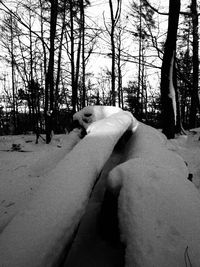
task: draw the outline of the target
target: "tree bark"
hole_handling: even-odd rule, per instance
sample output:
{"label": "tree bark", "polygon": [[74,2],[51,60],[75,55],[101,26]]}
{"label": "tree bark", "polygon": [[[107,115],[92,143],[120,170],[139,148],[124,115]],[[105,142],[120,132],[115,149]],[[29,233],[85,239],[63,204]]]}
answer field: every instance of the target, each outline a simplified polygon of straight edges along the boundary
{"label": "tree bark", "polygon": [[178,25],[180,9],[180,0],[170,0],[169,5],[169,11],[168,30],[167,37],[165,45],[163,60],[161,72],[161,93],[162,115],[162,123],[163,133],[169,138],[174,138],[176,130],[177,118],[176,95],[177,84],[176,77],[175,67],[176,49],[176,42]]}
{"label": "tree bark", "polygon": [[58,10],[58,0],[52,0],[51,3],[51,11],[50,32],[50,48],[49,61],[48,70],[46,76],[46,95],[47,99],[45,100],[46,102],[45,108],[46,108],[45,112],[46,132],[46,144],[50,143],[51,139],[51,133],[53,129],[53,122],[54,102],[54,54],[55,50],[54,47],[56,31],[57,18]]}
{"label": "tree bark", "polygon": [[65,22],[66,16],[66,1],[64,1],[63,8],[62,25],[60,39],[58,55],[57,72],[56,82],[55,87],[55,105],[56,113],[58,110],[58,106],[59,90],[59,85],[61,73],[61,67],[62,51],[63,43],[64,33],[66,26],[66,20]]}
{"label": "tree bark", "polygon": [[81,19],[82,35],[82,108],[86,107],[85,106],[86,95],[85,80],[85,15],[84,0],[81,0]]}
{"label": "tree bark", "polygon": [[112,0],[109,0],[110,11],[111,25],[110,35],[111,47],[112,60],[111,67],[111,103],[114,107],[116,104],[115,85],[116,76],[115,69],[116,55],[115,36],[115,30],[117,23],[119,20],[121,13],[121,4],[122,0],[117,0],[117,8],[115,14],[114,13],[113,5]]}
{"label": "tree bark", "polygon": [[193,30],[192,28],[193,40],[193,83],[191,95],[191,99],[190,116],[189,120],[190,122],[190,128],[192,128],[196,127],[196,118],[197,110],[199,107],[199,97],[198,90],[199,70],[199,55],[198,48],[199,50],[198,39],[199,39],[198,34],[198,21],[197,6],[197,2],[196,0],[192,0],[191,10],[192,16],[192,22]]}
{"label": "tree bark", "polygon": [[116,103],[115,92],[115,43],[114,38],[115,20],[114,16],[112,0],[109,0],[110,9],[111,21],[111,33],[110,31],[111,45],[112,58],[111,73],[111,102],[114,107]]}
{"label": "tree bark", "polygon": [[77,112],[76,111],[77,101],[77,89],[75,81],[75,68],[74,51],[74,27],[73,10],[73,0],[70,0],[70,34],[71,50],[70,54],[71,60],[71,78],[72,96],[72,105],[73,113]]}

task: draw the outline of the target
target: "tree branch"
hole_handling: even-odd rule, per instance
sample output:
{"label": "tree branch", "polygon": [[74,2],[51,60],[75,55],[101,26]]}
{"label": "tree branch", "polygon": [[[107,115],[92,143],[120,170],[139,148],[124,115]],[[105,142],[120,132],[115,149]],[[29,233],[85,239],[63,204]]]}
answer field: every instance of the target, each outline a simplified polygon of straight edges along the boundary
{"label": "tree branch", "polygon": [[27,24],[26,26],[26,23],[23,22],[20,17],[18,17],[16,13],[15,13],[9,8],[4,4],[2,0],[0,0],[0,4],[2,4],[6,9],[6,10],[2,8],[0,8],[0,10],[4,11],[5,12],[10,15],[11,13],[17,20],[17,21],[27,29],[32,32],[32,33],[38,37],[43,44],[44,45],[45,45],[47,49],[49,49],[48,45],[46,43],[41,37],[40,35],[39,35],[31,29],[30,28]]}

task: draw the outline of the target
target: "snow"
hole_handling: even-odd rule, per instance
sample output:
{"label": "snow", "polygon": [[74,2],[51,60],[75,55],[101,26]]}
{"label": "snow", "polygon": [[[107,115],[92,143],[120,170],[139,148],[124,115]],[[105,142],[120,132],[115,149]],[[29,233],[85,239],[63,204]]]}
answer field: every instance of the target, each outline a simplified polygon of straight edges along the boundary
{"label": "snow", "polygon": [[126,245],[126,267],[133,266],[151,267],[156,266],[168,267],[169,266],[186,266],[184,255],[188,247],[188,254],[193,266],[200,266],[200,257],[199,253],[200,249],[200,212],[200,198],[199,193],[192,183],[186,179],[184,180],[180,172],[161,166],[150,163],[145,159],[138,158],[130,160],[115,168],[111,173],[112,179],[119,176],[123,179],[119,197],[119,216],[121,232],[121,239]]}
{"label": "snow", "polygon": [[96,121],[109,117],[109,116],[119,112],[122,112],[122,109],[117,107],[109,106],[101,106],[96,105],[92,106],[89,106],[84,108],[78,112],[74,114],[73,119],[74,121],[78,121],[80,125],[87,129],[90,124]]}
{"label": "snow", "polygon": [[171,266],[185,266],[188,259],[184,258],[184,253],[189,258],[193,266],[200,266],[200,258],[199,254],[200,248],[200,199],[199,192],[195,186],[187,179],[188,175],[188,170],[184,161],[181,157],[172,151],[174,149],[172,143],[168,144],[166,139],[161,133],[150,127],[140,123],[136,131],[128,142],[125,162],[118,166],[109,174],[108,185],[111,191],[119,192],[119,198],[118,200],[121,237],[126,246],[126,267],[135,266],[149,267],[158,266],[166,267]]}
{"label": "snow", "polygon": [[184,159],[188,166],[189,171],[193,176],[193,182],[199,190],[200,186],[200,138],[199,140],[200,136],[199,128],[197,128],[196,134],[192,133],[192,135],[189,131],[188,136],[184,135],[170,141],[173,147],[172,149],[176,152]]}
{"label": "snow", "polygon": [[[80,141],[80,131],[74,131],[68,135],[55,136],[53,142],[49,145],[44,144],[41,139],[39,145],[34,145],[34,136],[12,136],[0,137],[0,262],[2,266],[52,266],[57,260],[65,244],[71,241],[75,230],[86,209],[89,197],[96,179],[101,172],[106,180],[104,163],[106,163],[106,173],[110,171],[107,182],[108,190],[119,193],[119,213],[121,237],[126,246],[126,267],[133,266],[189,266],[200,266],[199,258],[200,244],[199,192],[200,182],[200,133],[199,129],[194,129],[185,136],[179,136],[175,139],[169,141],[158,131],[146,125],[137,122],[130,113],[123,111],[119,108],[94,106],[85,108],[73,117],[87,130],[87,135]],[[83,255],[85,252],[86,263],[97,266],[113,266],[120,254],[103,240],[97,237],[96,226],[88,224],[88,219],[92,213],[97,215],[92,222],[98,223],[98,213],[101,204],[97,198],[103,198],[103,193],[98,193],[93,197],[85,214],[84,227],[80,227],[83,233],[73,243],[82,243]],[[116,143],[126,130],[132,129],[132,135],[129,140],[122,144],[119,151],[113,156],[114,166],[109,157]],[[73,257],[79,261],[79,265],[65,265],[69,266],[83,266],[82,258],[77,251]],[[13,144],[20,144],[21,151],[10,151]],[[106,261],[98,259],[104,252],[111,265],[106,265]],[[193,184],[187,179],[188,173],[193,173]],[[91,241],[86,241],[91,234]],[[99,254],[96,250],[102,250]]]}
{"label": "snow", "polygon": [[174,68],[174,64],[175,52],[173,52],[173,55],[171,59],[169,74],[169,92],[168,97],[171,98],[173,108],[175,124],[176,126],[177,118],[177,109],[176,105],[177,106],[176,102],[175,98],[176,99],[175,93],[174,82],[173,72]]}
{"label": "snow", "polygon": [[[80,131],[74,131],[67,135],[54,136],[52,143],[47,146],[40,138],[40,142],[37,146],[35,143],[35,135],[13,136],[1,136],[0,139],[0,232],[16,214],[20,210],[29,202],[33,194],[38,189],[45,178],[45,174],[47,178],[47,173],[54,168],[59,161],[72,149],[74,145],[80,141]],[[12,151],[12,144],[19,144],[23,152],[17,151]]]}
{"label": "snow", "polygon": [[52,170],[48,172],[47,176],[25,209],[19,212],[4,229],[0,237],[0,262],[5,266],[48,266],[57,260],[65,244],[70,242],[73,234],[84,212],[90,194],[95,181],[101,170],[111,154],[114,147],[118,140],[134,121],[132,115],[129,113],[121,111],[106,118],[95,122],[91,125],[90,132],[85,138],[74,147],[72,151],[63,158]]}

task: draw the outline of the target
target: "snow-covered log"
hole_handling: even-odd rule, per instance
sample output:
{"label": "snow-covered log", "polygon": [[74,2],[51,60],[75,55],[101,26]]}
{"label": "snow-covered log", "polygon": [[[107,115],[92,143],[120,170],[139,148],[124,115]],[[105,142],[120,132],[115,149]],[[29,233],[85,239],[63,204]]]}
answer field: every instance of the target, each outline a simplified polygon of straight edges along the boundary
{"label": "snow-covered log", "polygon": [[96,179],[105,163],[108,159],[114,147],[118,140],[128,128],[133,126],[136,122],[130,113],[121,111],[104,119],[97,121],[91,125],[89,134],[75,146],[73,150],[61,161],[57,165],[53,170],[49,172],[47,178],[32,200],[27,206],[27,208],[15,216],[0,235],[0,260],[1,266],[8,267],[36,267],[53,266],[56,262],[65,245],[68,245],[84,211],[91,191]]}
{"label": "snow-covered log", "polygon": [[73,121],[78,121],[81,126],[87,130],[88,126],[92,123],[99,120],[106,118],[116,113],[121,112],[122,112],[122,109],[117,107],[111,106],[105,106],[95,105],[93,106],[89,106],[84,108],[78,112],[74,114],[73,119]]}
{"label": "snow-covered log", "polygon": [[126,156],[127,161],[116,167],[110,174],[108,179],[108,183],[110,190],[119,192],[118,205],[118,211],[121,234],[121,240],[126,244],[126,253],[125,257],[126,267],[151,267],[158,266],[167,267],[200,266],[200,196],[198,191],[192,183],[187,180],[188,171],[183,159],[173,152],[168,150],[166,144],[166,140],[163,135],[151,127],[139,124],[138,128],[129,141],[127,145],[128,150]]}

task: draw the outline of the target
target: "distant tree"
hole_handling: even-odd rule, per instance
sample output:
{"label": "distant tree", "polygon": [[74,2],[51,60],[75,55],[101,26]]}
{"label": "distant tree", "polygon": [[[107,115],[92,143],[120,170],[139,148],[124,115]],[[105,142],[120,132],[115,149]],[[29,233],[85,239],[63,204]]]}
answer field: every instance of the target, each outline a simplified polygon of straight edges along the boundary
{"label": "distant tree", "polygon": [[117,0],[116,8],[116,12],[114,9],[113,2],[112,0],[109,0],[110,16],[110,28],[105,24],[106,25],[106,29],[110,37],[111,53],[111,62],[112,60],[111,67],[111,103],[114,107],[116,104],[116,92],[115,88],[116,76],[116,46],[115,41],[116,43],[116,37],[115,35],[117,24],[120,18],[121,14],[121,10],[122,0]]}
{"label": "distant tree", "polygon": [[16,98],[15,81],[15,68],[14,47],[14,32],[13,27],[14,23],[13,22],[14,20],[12,14],[10,16],[10,29],[11,33],[10,37],[11,45],[11,51],[10,49],[11,55],[11,61],[12,77],[12,89],[13,105],[13,119],[14,133],[16,133],[17,126],[16,117],[16,110],[17,106],[16,105]]}
{"label": "distant tree", "polygon": [[[145,117],[147,112],[146,113],[147,105],[147,70],[146,72],[148,66],[154,67],[155,66],[151,63],[152,59],[149,55],[152,53],[152,47],[155,44],[151,44],[152,38],[154,41],[153,33],[156,29],[154,17],[154,12],[145,0],[138,1],[132,1],[131,6],[131,15],[132,23],[134,26],[132,30],[132,34],[136,42],[138,42],[137,57],[134,58],[137,64],[137,77],[138,89],[137,94],[138,100],[141,103],[140,108],[137,113],[143,114],[143,117]],[[149,53],[148,51],[149,48]]]}
{"label": "distant tree", "polygon": [[81,26],[82,36],[81,34],[82,40],[82,93],[81,106],[82,108],[85,107],[86,101],[86,90],[85,77],[86,73],[85,62],[85,26],[86,28],[85,21],[85,7],[88,5],[90,5],[90,2],[88,1],[84,2],[86,1],[82,0],[80,2],[80,11],[81,17],[80,15],[81,21]]}
{"label": "distant tree", "polygon": [[124,29],[121,24],[121,21],[117,30],[116,39],[116,58],[117,72],[118,88],[117,92],[118,98],[118,104],[120,108],[121,106],[123,110],[124,105],[123,96],[122,79],[122,65],[125,65],[125,63],[122,64],[121,58],[122,50],[123,50],[122,45],[122,37]]}
{"label": "distant tree", "polygon": [[41,121],[41,102],[44,92],[39,83],[33,80],[28,83],[28,85],[27,90],[19,89],[18,92],[18,97],[20,100],[24,100],[27,101],[29,109],[30,121],[31,121],[32,129],[36,135],[37,136],[36,140],[36,142],[38,138],[40,133],[39,128],[39,124]]}
{"label": "distant tree", "polygon": [[[46,52],[47,44],[46,44],[42,34],[44,34],[44,30],[41,31],[41,37],[38,31],[34,29],[35,23],[39,16],[37,12],[40,7],[42,8],[43,1],[41,1],[41,6],[35,0],[23,1],[23,0],[15,6],[13,5],[12,11],[9,6],[1,1],[1,3],[5,9],[5,13],[12,17],[15,26],[13,28],[13,35],[12,42],[9,44],[14,47],[15,52],[13,57],[14,67],[14,71],[12,76],[14,76],[18,77],[18,80],[14,79],[13,85],[16,97],[15,104],[17,105],[17,101],[22,99],[24,95],[29,95],[29,100],[26,99],[28,104],[29,110],[29,118],[31,122],[29,130],[33,130],[38,136],[38,111],[33,103],[35,99],[34,95],[40,94],[40,86],[36,86],[36,84],[44,84],[43,76],[44,78],[43,71],[46,76]],[[41,26],[42,24],[42,17],[40,17]],[[15,7],[17,12],[13,11]],[[26,112],[25,106],[23,111]],[[45,66],[45,70],[43,70],[43,66]],[[34,91],[38,89],[38,92]],[[43,50],[40,48],[44,48]],[[17,106],[16,107],[17,112]]]}
{"label": "distant tree", "polygon": [[59,15],[61,22],[60,28],[60,33],[58,43],[58,53],[57,64],[57,68],[55,82],[55,93],[54,97],[55,107],[55,111],[56,115],[58,115],[59,107],[59,88],[61,77],[61,66],[63,49],[64,39],[64,34],[66,29],[66,25],[67,7],[67,1],[63,1],[60,6],[59,9]]}
{"label": "distant tree", "polygon": [[[192,81],[192,75],[193,77],[192,71],[193,67],[192,60],[192,52],[191,54],[189,43],[190,45],[190,39],[188,39],[187,42],[188,47],[187,45],[186,51],[181,51],[181,48],[179,54],[177,58],[178,70],[177,74],[178,78],[178,86],[180,94],[180,98],[181,112],[182,120],[184,128],[189,128],[189,118],[191,102]],[[181,41],[181,47],[183,44]]]}
{"label": "distant tree", "polygon": [[140,111],[141,111],[141,103],[138,97],[138,84],[139,83],[130,81],[128,84],[128,86],[123,88],[124,93],[125,97],[124,105],[129,111],[133,112],[134,116],[138,119],[140,120],[142,119],[142,115]]}
{"label": "distant tree", "polygon": [[11,132],[16,133],[17,131],[17,111],[16,90],[16,82],[15,84],[16,76],[16,63],[17,59],[16,52],[16,41],[17,37],[16,33],[18,26],[17,27],[17,22],[13,15],[13,14],[8,13],[4,16],[3,20],[3,24],[2,22],[1,29],[2,33],[0,38],[2,46],[4,47],[7,53],[5,57],[4,58],[6,62],[9,66],[11,70],[11,80],[12,100],[12,117],[13,131]]}

